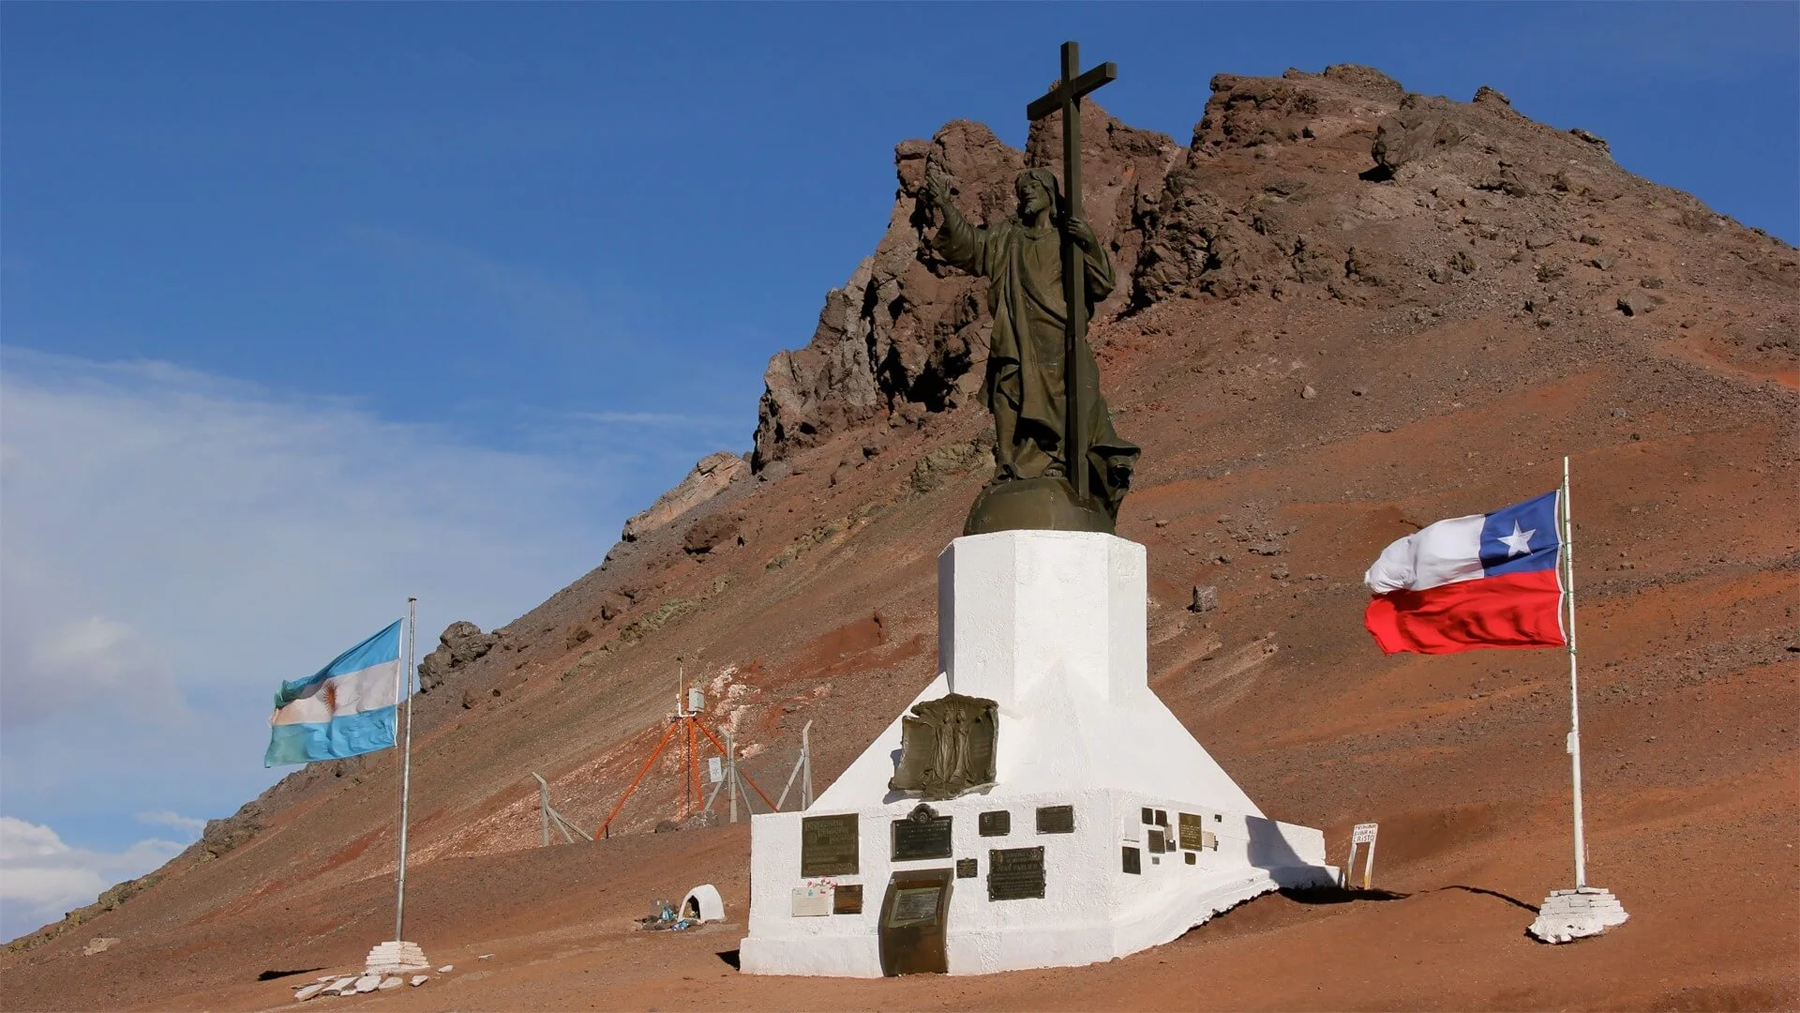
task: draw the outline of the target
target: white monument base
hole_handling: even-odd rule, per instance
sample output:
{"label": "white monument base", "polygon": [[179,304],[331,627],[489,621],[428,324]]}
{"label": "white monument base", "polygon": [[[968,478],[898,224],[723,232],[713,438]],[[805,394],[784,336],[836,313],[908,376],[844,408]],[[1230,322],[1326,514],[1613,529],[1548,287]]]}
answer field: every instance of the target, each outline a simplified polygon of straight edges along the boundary
{"label": "white monument base", "polygon": [[1605,888],[1581,887],[1576,889],[1553,891],[1540,908],[1537,918],[1528,929],[1529,933],[1540,941],[1550,943],[1566,943],[1578,938],[1602,934],[1607,928],[1623,924],[1629,917],[1619,901]]}
{"label": "white monument base", "polygon": [[430,965],[419,944],[406,941],[384,941],[372,948],[367,957],[365,965],[365,974],[399,973],[407,971],[428,969]]}
{"label": "white monument base", "polygon": [[[954,799],[928,803],[938,819],[950,818],[946,847],[931,856],[894,859],[895,829],[922,803],[918,796],[888,789],[900,752],[902,723],[898,717],[807,811],[753,816],[751,908],[739,964],[746,973],[881,977],[884,903],[893,874],[940,869],[954,877],[940,915],[925,916],[949,974],[970,974],[1104,961],[1169,941],[1220,912],[1270,890],[1335,884],[1321,832],[1268,819],[1147,687],[1145,550],[1142,546],[1104,533],[1014,531],[958,538],[939,558],[940,675],[914,700],[916,704],[954,692],[997,702],[996,783]],[[829,848],[803,848],[804,821],[854,815],[854,829]]]}

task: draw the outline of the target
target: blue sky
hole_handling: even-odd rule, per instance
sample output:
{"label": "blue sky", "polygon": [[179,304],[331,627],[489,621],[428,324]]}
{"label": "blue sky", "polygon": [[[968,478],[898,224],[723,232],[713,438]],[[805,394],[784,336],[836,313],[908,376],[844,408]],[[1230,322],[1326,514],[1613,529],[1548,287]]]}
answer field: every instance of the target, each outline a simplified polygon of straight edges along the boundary
{"label": "blue sky", "polygon": [[1024,139],[1023,105],[1055,76],[1058,43],[1078,37],[1089,62],[1116,60],[1121,77],[1098,97],[1121,119],[1187,140],[1215,73],[1266,74],[1349,61],[1379,66],[1411,89],[1465,100],[1486,83],[1531,117],[1604,135],[1622,165],[1793,242],[1800,234],[1800,4],[1125,5],[10,5],[0,8],[0,496],[0,864],[0,937],[27,930],[192,839],[198,819],[226,815],[273,778],[260,767],[269,694],[384,624],[416,593],[427,639],[453,619],[503,624],[599,562],[623,521],[713,449],[747,449],[767,357],[808,339],[826,290],[843,282],[881,234],[893,194],[892,145],[961,116],[985,121],[1015,145]]}

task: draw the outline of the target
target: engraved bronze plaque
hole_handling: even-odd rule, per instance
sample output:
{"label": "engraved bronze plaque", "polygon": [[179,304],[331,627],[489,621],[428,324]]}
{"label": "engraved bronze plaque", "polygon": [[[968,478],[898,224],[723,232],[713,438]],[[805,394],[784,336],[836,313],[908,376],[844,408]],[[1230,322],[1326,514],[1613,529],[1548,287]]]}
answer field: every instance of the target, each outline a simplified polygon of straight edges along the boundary
{"label": "engraved bronze plaque", "polygon": [[1166,849],[1165,844],[1165,839],[1162,832],[1159,828],[1152,828],[1146,835],[1146,843],[1151,854],[1156,855],[1164,853]]}
{"label": "engraved bronze plaque", "polygon": [[976,878],[978,874],[978,861],[973,858],[956,860],[956,878]]}
{"label": "engraved bronze plaque", "polygon": [[1178,826],[1179,844],[1182,849],[1197,850],[1203,848],[1203,816],[1186,813],[1178,813]]}
{"label": "engraved bronze plaque", "polygon": [[1196,854],[1190,851],[1184,852],[1186,864],[1191,865],[1197,864]]}
{"label": "engraved bronze plaque", "polygon": [[952,854],[952,817],[940,816],[928,805],[920,804],[907,818],[893,821],[891,825],[891,858],[895,861],[947,858]]}
{"label": "engraved bronze plaque", "polygon": [[879,957],[883,975],[890,976],[917,973],[947,973],[945,920],[953,884],[952,869],[896,871],[891,877],[882,906],[878,926]]}
{"label": "engraved bronze plaque", "polygon": [[835,887],[833,914],[860,914],[863,909],[863,887],[859,884],[840,884]]}
{"label": "engraved bronze plaque", "polygon": [[1124,846],[1121,853],[1122,859],[1122,871],[1127,874],[1141,875],[1141,855],[1138,848],[1130,846]]}
{"label": "engraved bronze plaque", "polygon": [[1061,834],[1074,832],[1074,820],[1073,807],[1069,805],[1039,807],[1036,811],[1036,833],[1041,834]]}
{"label": "engraved bronze plaque", "polygon": [[978,830],[980,836],[1007,836],[1010,832],[1010,810],[981,812],[978,817]]}
{"label": "engraved bronze plaque", "polygon": [[1141,811],[1141,824],[1150,825],[1154,823],[1154,812],[1152,808],[1148,807],[1143,807]]}
{"label": "engraved bronze plaque", "polygon": [[1168,823],[1168,819],[1167,812],[1162,810],[1155,811],[1155,819],[1154,821],[1157,826],[1167,827]]}
{"label": "engraved bronze plaque", "polygon": [[989,850],[988,892],[990,901],[1018,899],[1041,898],[1045,896],[1045,880],[1044,847],[1038,847]]}
{"label": "engraved bronze plaque", "polygon": [[858,814],[852,813],[839,815],[802,817],[800,876],[804,878],[855,874],[859,872]]}

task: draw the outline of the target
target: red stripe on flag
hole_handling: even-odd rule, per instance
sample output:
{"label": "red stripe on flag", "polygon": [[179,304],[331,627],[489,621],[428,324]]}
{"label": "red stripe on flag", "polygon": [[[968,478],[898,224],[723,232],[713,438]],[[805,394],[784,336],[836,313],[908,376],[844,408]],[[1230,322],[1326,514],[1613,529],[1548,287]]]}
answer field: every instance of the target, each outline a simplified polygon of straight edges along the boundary
{"label": "red stripe on flag", "polygon": [[1408,652],[1431,654],[1453,653],[1480,648],[1515,648],[1565,645],[1559,614],[1561,591],[1556,569],[1549,569],[1501,575],[1445,584],[1420,591],[1396,591],[1374,597],[1365,612],[1365,625],[1385,654]]}

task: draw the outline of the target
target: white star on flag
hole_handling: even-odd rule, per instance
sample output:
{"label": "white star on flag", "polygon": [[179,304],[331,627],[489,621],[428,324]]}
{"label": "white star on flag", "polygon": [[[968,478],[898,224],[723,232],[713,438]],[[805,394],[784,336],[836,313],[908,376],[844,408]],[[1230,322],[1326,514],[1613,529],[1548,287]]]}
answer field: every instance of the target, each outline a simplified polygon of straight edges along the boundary
{"label": "white star on flag", "polygon": [[1537,529],[1533,529],[1522,531],[1519,522],[1515,520],[1514,530],[1511,535],[1501,535],[1498,540],[1509,548],[1508,559],[1515,555],[1527,553],[1530,551],[1530,540],[1535,533]]}

